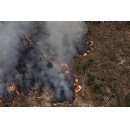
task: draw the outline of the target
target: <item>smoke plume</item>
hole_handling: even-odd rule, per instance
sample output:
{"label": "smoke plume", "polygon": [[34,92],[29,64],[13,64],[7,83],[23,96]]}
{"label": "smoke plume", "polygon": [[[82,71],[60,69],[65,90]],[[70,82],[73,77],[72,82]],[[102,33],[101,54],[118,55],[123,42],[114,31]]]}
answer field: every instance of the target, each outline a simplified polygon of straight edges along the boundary
{"label": "smoke plume", "polygon": [[66,75],[64,71],[61,67],[61,64],[65,63],[71,66],[71,62],[73,57],[77,54],[82,54],[86,50],[88,46],[83,42],[86,42],[87,38],[84,38],[84,34],[86,33],[86,27],[84,22],[27,22],[1,22],[0,25],[0,98],[6,101],[11,98],[11,94],[9,90],[8,90],[10,85],[15,85],[17,89],[20,93],[27,94],[33,87],[37,87],[37,91],[40,93],[43,87],[48,87],[52,96],[54,102],[60,102],[69,101],[71,104],[75,98],[74,85],[73,87],[74,81],[74,76],[70,74],[71,75]]}

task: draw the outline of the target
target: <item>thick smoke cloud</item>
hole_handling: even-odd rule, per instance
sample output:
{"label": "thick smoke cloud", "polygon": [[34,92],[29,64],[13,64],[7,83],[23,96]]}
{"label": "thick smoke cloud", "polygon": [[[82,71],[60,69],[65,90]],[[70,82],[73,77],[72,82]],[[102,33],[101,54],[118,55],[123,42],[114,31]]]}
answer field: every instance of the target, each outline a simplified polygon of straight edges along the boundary
{"label": "thick smoke cloud", "polygon": [[[81,51],[85,48],[81,44],[81,40],[83,35],[84,35],[86,30],[84,22],[1,22],[0,25],[0,97],[5,96],[7,96],[8,91],[7,90],[9,85],[14,84],[21,90],[19,84],[23,83],[24,89],[21,91],[27,93],[31,88],[31,87],[36,85],[39,87],[38,90],[44,86],[49,88],[52,95],[53,100],[61,102],[68,100],[72,103],[75,97],[73,84],[74,80],[73,76],[67,77],[63,71],[60,67],[60,64],[63,63],[71,64],[71,61],[75,54],[77,54],[77,51]],[[31,38],[32,45],[28,44]]]}
{"label": "thick smoke cloud", "polygon": [[[70,60],[76,53],[77,52],[75,47],[77,46],[74,44],[76,41],[80,41],[82,37],[86,30],[85,28],[85,24],[80,22],[62,22],[58,21],[60,22],[46,22],[46,26],[49,34],[48,40],[47,38],[49,45],[50,43],[50,51],[54,51],[55,49],[57,57],[56,55],[55,58],[56,56],[56,61],[58,61],[60,63],[66,62]],[[77,43],[80,44],[80,42]]]}
{"label": "thick smoke cloud", "polygon": [[[0,22],[0,94],[1,92],[0,96],[1,98],[2,91],[3,91],[5,87],[5,83],[3,81],[7,79],[8,79],[8,83],[15,83],[13,82],[14,80],[14,75],[15,75],[17,71],[15,67],[16,67],[19,55],[18,48],[19,50],[19,39],[20,39],[18,35],[17,34],[18,29],[20,28],[25,31],[27,31],[27,27],[29,27],[29,23],[27,22]],[[6,78],[3,77],[7,76],[6,77]]]}

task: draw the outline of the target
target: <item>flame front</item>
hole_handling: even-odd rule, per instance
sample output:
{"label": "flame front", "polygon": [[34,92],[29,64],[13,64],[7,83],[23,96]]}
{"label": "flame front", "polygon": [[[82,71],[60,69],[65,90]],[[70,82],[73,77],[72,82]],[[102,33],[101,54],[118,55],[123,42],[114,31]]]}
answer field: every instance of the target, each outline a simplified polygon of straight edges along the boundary
{"label": "flame front", "polygon": [[14,92],[14,91],[18,94],[20,94],[18,90],[17,90],[15,85],[11,85],[10,87],[9,85],[9,92]]}
{"label": "flame front", "polygon": [[87,53],[84,53],[83,56],[87,56]]}
{"label": "flame front", "polygon": [[83,55],[83,56],[87,56],[87,54],[89,54],[93,49],[93,43],[94,45],[93,41],[90,41],[86,43],[89,44],[89,50],[86,51]]}
{"label": "flame front", "polygon": [[63,69],[63,71],[64,69],[66,74],[70,74],[70,71],[68,66],[65,62],[65,64],[61,64],[61,66]]}
{"label": "flame front", "polygon": [[81,90],[81,86],[79,85],[78,84],[79,81],[77,77],[75,80],[74,87],[75,85],[75,91],[76,93],[80,91]]}
{"label": "flame front", "polygon": [[78,78],[77,79],[76,77],[75,82],[78,83]]}
{"label": "flame front", "polygon": [[4,101],[0,100],[0,104],[2,104],[2,102]]}
{"label": "flame front", "polygon": [[61,64],[61,67],[66,67],[66,69],[69,69],[68,65],[65,63],[66,64]]}
{"label": "flame front", "polygon": [[9,91],[12,92],[16,90],[16,89],[15,85],[11,85],[9,88]]}
{"label": "flame front", "polygon": [[39,99],[40,99],[43,97],[41,96],[36,97]]}
{"label": "flame front", "polygon": [[65,71],[66,74],[70,74],[70,71],[68,70]]}
{"label": "flame front", "polygon": [[[78,84],[79,81],[78,78],[76,78],[74,83],[75,91],[76,93],[80,91],[81,90],[81,86],[79,85]],[[66,74],[70,74],[69,66],[65,63],[63,64],[61,64],[61,66],[65,71]],[[86,54],[87,54],[87,53],[86,52]]]}
{"label": "flame front", "polygon": [[81,86],[79,85],[77,85],[75,89],[75,91],[76,93],[80,91],[81,90]]}

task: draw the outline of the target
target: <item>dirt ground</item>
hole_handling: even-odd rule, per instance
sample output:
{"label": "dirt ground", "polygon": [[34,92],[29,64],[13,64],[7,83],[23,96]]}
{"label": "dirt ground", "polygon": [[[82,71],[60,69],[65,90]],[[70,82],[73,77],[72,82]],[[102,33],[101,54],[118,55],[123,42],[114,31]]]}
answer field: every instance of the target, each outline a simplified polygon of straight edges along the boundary
{"label": "dirt ground", "polygon": [[79,84],[81,85],[82,89],[76,95],[76,99],[73,105],[71,105],[67,102],[60,104],[53,104],[51,101],[51,97],[49,93],[48,89],[45,89],[41,99],[37,97],[37,93],[30,93],[30,95],[26,96],[20,95],[16,95],[12,103],[1,104],[0,106],[23,107],[42,107],[56,107],[94,107],[100,106],[107,107],[111,107],[130,106],[130,82],[129,84],[130,76],[130,22],[86,22],[86,23],[88,30],[87,34],[90,39],[94,42],[94,50],[85,57],[75,57],[73,60],[73,65],[75,73],[79,79]]}

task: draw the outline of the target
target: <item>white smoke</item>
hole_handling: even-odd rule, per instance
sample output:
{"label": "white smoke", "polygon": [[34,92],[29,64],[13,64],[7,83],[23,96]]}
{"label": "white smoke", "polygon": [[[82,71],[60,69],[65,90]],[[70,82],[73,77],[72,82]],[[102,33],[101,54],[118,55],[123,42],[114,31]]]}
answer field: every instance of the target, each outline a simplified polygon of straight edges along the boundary
{"label": "white smoke", "polygon": [[[77,40],[81,40],[79,39],[83,37],[81,36],[85,33],[86,29],[84,22],[68,21],[69,22],[65,21],[64,22],[58,21],[60,22],[48,21],[50,22],[46,22],[46,26],[49,33],[48,41],[51,45],[49,46],[51,46],[50,50],[53,51],[55,48],[57,56],[57,61],[61,62],[60,63],[64,61],[66,62],[68,59],[68,58],[72,58],[76,53],[76,50],[74,42]],[[66,56],[67,58],[65,58]]]}
{"label": "white smoke", "polygon": [[[46,22],[1,22],[0,25],[0,97],[2,97],[2,93],[4,89],[4,84],[3,80],[5,79],[9,82],[13,83],[15,80],[15,75],[19,74],[18,76],[23,73],[19,73],[16,68],[17,67],[19,58],[22,58],[28,67],[24,68],[23,72],[26,72],[21,76],[20,76],[21,80],[21,82],[23,81],[26,88],[29,89],[32,85],[31,81],[34,79],[39,85],[43,85],[42,83],[50,88],[53,95],[57,99],[59,99],[63,97],[63,96],[67,99],[73,100],[74,94],[72,90],[69,89],[73,86],[72,82],[70,82],[66,81],[65,76],[65,75],[60,68],[59,69],[61,63],[70,63],[73,57],[77,52],[77,46],[80,50],[81,46],[80,41],[83,35],[85,34],[86,30],[86,25],[82,22],[71,21],[67,22],[53,22],[50,21]],[[21,57],[21,52],[24,52],[20,49],[26,48],[24,42],[28,42],[27,41],[21,40],[21,35],[24,36],[26,35],[31,37],[32,41],[34,42],[36,46],[29,50],[31,51],[25,51],[28,53],[28,57]],[[40,51],[39,53],[39,50],[43,51],[48,54],[47,55],[50,60],[54,63],[53,67],[48,67],[48,60],[42,56]],[[37,64],[37,68],[32,67],[35,64]]]}

